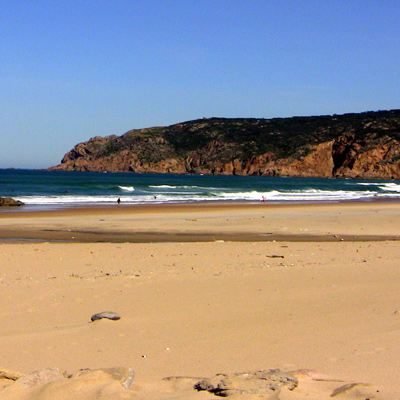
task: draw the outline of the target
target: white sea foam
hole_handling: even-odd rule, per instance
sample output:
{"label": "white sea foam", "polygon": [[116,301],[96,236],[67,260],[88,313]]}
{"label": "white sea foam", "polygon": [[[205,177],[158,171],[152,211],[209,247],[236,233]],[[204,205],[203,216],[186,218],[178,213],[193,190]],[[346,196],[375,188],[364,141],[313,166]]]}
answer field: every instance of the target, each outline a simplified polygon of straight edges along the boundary
{"label": "white sea foam", "polygon": [[[254,190],[237,192],[233,191],[213,191],[208,193],[169,191],[162,193],[126,195],[120,196],[123,204],[169,203],[208,201],[263,201],[305,201],[330,201],[355,200],[377,198],[400,198],[400,185],[394,184],[386,184],[386,192],[379,192],[367,190],[357,191],[336,190],[336,191],[312,189],[287,191],[269,190],[271,191],[258,191]],[[60,195],[58,196],[27,196],[15,197],[19,200],[31,205],[48,205],[79,204],[85,205],[104,204],[112,204],[116,203],[116,195],[111,195],[76,196],[70,195]]]}
{"label": "white sea foam", "polygon": [[392,183],[385,183],[378,187],[382,190],[385,191],[396,192],[400,193],[400,184]]}
{"label": "white sea foam", "polygon": [[263,192],[253,191],[247,192],[225,193],[222,194],[214,193],[214,195],[222,197],[227,200],[238,200],[257,201],[262,199],[276,201],[321,201],[344,200],[353,200],[357,199],[370,198],[374,196],[376,192],[368,191],[345,191],[341,190],[335,191],[320,190],[314,189],[300,191],[282,192],[275,190]]}
{"label": "white sea foam", "polygon": [[177,186],[167,185],[149,185],[150,188],[159,188],[163,189],[166,188],[170,188],[174,189],[178,187]]}
{"label": "white sea foam", "polygon": [[157,189],[186,189],[191,189],[210,190],[223,190],[223,188],[210,187],[193,185],[179,185],[175,186],[171,185],[150,185],[147,187]]}
{"label": "white sea foam", "polygon": [[357,185],[366,186],[376,186],[380,189],[384,191],[389,191],[400,192],[400,185],[399,183],[391,182],[371,182],[367,183],[363,182],[361,183],[357,183]]}
{"label": "white sea foam", "polygon": [[[110,203],[116,203],[117,197],[115,196],[81,196],[63,195],[58,196],[24,196],[16,197],[21,201],[27,204],[34,205],[43,205],[50,204],[48,205],[67,204],[83,204]],[[126,197],[121,198],[125,199]]]}
{"label": "white sea foam", "polygon": [[121,191],[128,192],[132,192],[136,189],[132,186],[118,186],[118,187]]}

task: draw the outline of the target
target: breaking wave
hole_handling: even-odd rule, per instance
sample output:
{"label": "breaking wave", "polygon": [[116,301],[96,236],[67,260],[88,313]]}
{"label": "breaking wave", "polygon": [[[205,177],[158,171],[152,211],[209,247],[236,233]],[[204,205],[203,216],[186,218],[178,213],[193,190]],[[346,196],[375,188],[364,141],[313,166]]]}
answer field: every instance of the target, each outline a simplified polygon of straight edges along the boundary
{"label": "breaking wave", "polygon": [[361,183],[357,183],[357,185],[366,186],[378,187],[381,191],[396,192],[400,193],[400,184],[392,182],[385,182],[387,183],[381,182],[371,182],[369,183],[363,182]]}
{"label": "breaking wave", "polygon": [[132,186],[118,186],[118,187],[121,191],[128,192],[132,192],[136,189]]}
{"label": "breaking wave", "polygon": [[130,174],[61,173],[24,170],[20,171],[0,171],[0,196],[9,196],[22,201],[29,205],[61,207],[71,205],[116,205],[118,197],[123,204],[150,204],[173,203],[214,202],[329,202],[358,200],[373,201],[381,199],[400,199],[400,180],[375,180],[307,178],[253,177],[218,176],[166,175],[152,175]]}
{"label": "breaking wave", "polygon": [[[167,193],[132,195],[125,195],[121,198],[121,202],[125,204],[175,203],[189,202],[220,201],[241,201],[258,202],[262,201],[285,202],[287,201],[294,202],[302,201],[307,202],[315,202],[371,199],[380,197],[385,198],[389,196],[394,197],[400,197],[400,193],[379,193],[367,190],[363,191],[349,191],[341,190],[333,191],[325,190],[310,189],[306,190],[285,192],[276,190],[266,191],[259,191],[219,192],[215,191],[203,194],[177,192]],[[48,205],[77,204],[87,205],[100,204],[114,204],[116,201],[116,196],[109,195],[105,196],[98,195],[84,196],[58,195],[60,196],[22,196],[16,198],[28,204]]]}
{"label": "breaking wave", "polygon": [[392,183],[386,183],[380,186],[379,186],[381,190],[385,191],[396,192],[400,193],[400,184]]}

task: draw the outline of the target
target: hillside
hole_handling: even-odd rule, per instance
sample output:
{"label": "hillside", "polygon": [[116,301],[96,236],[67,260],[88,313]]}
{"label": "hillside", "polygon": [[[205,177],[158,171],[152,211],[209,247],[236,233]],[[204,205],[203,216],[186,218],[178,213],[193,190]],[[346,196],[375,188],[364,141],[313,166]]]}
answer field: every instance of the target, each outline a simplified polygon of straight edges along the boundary
{"label": "hillside", "polygon": [[263,119],[253,118],[216,118],[202,119],[175,124],[170,126],[131,130],[120,136],[95,137],[85,142],[78,144],[64,156],[60,164],[50,169],[57,170],[80,171],[130,171],[134,172],[226,174],[250,175],[386,178],[400,179],[400,110],[381,111],[338,115]]}

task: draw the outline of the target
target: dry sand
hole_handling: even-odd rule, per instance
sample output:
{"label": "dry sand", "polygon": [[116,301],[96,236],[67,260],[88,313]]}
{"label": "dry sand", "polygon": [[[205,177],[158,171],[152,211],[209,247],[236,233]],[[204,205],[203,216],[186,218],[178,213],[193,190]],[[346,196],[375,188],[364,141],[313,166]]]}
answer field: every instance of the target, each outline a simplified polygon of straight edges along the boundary
{"label": "dry sand", "polygon": [[[315,370],[319,373],[299,372],[291,374],[300,382],[295,390],[282,389],[269,398],[294,399],[329,399],[333,393],[339,399],[400,399],[400,207],[398,203],[352,204],[300,206],[200,206],[75,210],[39,213],[0,213],[0,315],[0,399],[131,399],[212,399],[215,394],[193,391],[193,384],[203,377],[211,377],[219,372],[232,373],[279,368],[284,371]],[[30,376],[15,381],[6,369],[25,375],[48,367],[74,372],[82,368],[98,369],[118,366],[134,368],[134,385],[128,390],[120,384],[121,376],[104,371],[94,371],[73,378],[47,377]],[[116,311],[122,316],[119,321],[102,320],[90,323],[90,315],[102,311]],[[224,377],[232,387],[240,386],[240,376]],[[336,392],[343,384],[367,382],[374,386],[349,386]],[[259,392],[243,390],[243,398],[256,398]],[[13,243],[22,239],[43,239],[37,242]],[[334,377],[337,381],[326,380],[323,375]],[[47,242],[53,238],[63,242]]]}

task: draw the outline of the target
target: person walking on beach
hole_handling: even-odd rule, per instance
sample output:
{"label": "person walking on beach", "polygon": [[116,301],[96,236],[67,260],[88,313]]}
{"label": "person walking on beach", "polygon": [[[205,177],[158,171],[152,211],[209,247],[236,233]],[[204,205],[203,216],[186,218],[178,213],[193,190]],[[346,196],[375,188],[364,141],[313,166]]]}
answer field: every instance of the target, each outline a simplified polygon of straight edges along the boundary
{"label": "person walking on beach", "polygon": [[121,202],[120,198],[117,199],[117,204],[119,205]]}

